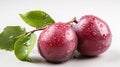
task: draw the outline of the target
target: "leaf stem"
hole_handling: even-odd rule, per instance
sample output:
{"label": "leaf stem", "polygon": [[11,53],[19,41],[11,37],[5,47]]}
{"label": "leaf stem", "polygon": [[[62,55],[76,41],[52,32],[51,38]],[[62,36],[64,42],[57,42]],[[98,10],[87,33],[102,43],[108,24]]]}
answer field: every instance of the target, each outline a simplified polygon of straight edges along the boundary
{"label": "leaf stem", "polygon": [[48,26],[44,26],[46,27],[38,28],[36,29],[25,33],[25,34],[32,33],[33,33],[37,31],[46,29]]}
{"label": "leaf stem", "polygon": [[[76,18],[75,16],[73,19],[66,23],[69,24],[72,26],[75,24],[79,23],[78,22]],[[47,26],[40,28],[38,28],[34,30],[27,32],[24,34],[33,33],[37,31],[46,29],[48,26],[47,24]]]}

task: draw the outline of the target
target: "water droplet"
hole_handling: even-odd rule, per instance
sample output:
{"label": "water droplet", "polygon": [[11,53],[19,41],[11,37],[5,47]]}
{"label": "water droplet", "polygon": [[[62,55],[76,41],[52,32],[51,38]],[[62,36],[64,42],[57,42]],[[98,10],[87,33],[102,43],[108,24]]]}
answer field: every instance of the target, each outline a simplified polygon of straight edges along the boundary
{"label": "water droplet", "polygon": [[54,45],[50,44],[48,44],[52,47]]}
{"label": "water droplet", "polygon": [[70,56],[66,55],[66,58]]}
{"label": "water droplet", "polygon": [[100,24],[100,22],[97,23]]}
{"label": "water droplet", "polygon": [[53,37],[54,40],[56,40],[56,37]]}
{"label": "water droplet", "polygon": [[92,32],[92,35],[95,36],[96,36],[96,32]]}
{"label": "water droplet", "polygon": [[26,45],[26,41],[25,43],[22,44]]}
{"label": "water droplet", "polygon": [[48,33],[49,31],[50,30],[45,31]]}
{"label": "water droplet", "polygon": [[90,28],[86,28],[89,30],[90,30]]}
{"label": "water droplet", "polygon": [[100,23],[100,27],[103,27],[102,23],[101,25]]}
{"label": "water droplet", "polygon": [[75,42],[75,40],[70,40],[73,42]]}
{"label": "water droplet", "polygon": [[28,52],[27,48],[25,51],[25,54],[29,53]]}
{"label": "water droplet", "polygon": [[26,42],[22,44],[26,46],[26,47],[30,45],[26,43],[28,42]]}
{"label": "water droplet", "polygon": [[102,37],[104,38],[102,39],[106,39],[106,37],[107,37],[104,33]]}
{"label": "water droplet", "polygon": [[28,47],[31,43],[31,41],[28,41],[27,43]]}
{"label": "water droplet", "polygon": [[61,36],[64,38],[66,36]]}
{"label": "water droplet", "polygon": [[14,37],[15,36],[11,36],[9,37],[10,39]]}
{"label": "water droplet", "polygon": [[90,26],[93,26],[93,23],[90,23]]}
{"label": "water droplet", "polygon": [[70,50],[68,50],[67,53],[70,53]]}
{"label": "water droplet", "polygon": [[55,25],[55,27],[58,27],[60,25]]}
{"label": "water droplet", "polygon": [[58,37],[57,41],[60,42],[60,39]]}
{"label": "water droplet", "polygon": [[92,27],[95,28],[94,24]]}
{"label": "water droplet", "polygon": [[99,50],[97,50],[97,52],[102,52]]}
{"label": "water droplet", "polygon": [[102,49],[102,47],[99,47],[99,49]]}
{"label": "water droplet", "polygon": [[65,28],[65,26],[62,27]]}
{"label": "water droplet", "polygon": [[89,25],[88,23],[87,27],[91,26]]}
{"label": "water droplet", "polygon": [[45,15],[46,19],[48,16],[49,15]]}
{"label": "water droplet", "polygon": [[101,43],[104,45],[105,43],[106,42]]}
{"label": "water droplet", "polygon": [[69,35],[69,32],[67,32],[67,35]]}
{"label": "water droplet", "polygon": [[85,24],[81,25],[84,27],[85,27]]}

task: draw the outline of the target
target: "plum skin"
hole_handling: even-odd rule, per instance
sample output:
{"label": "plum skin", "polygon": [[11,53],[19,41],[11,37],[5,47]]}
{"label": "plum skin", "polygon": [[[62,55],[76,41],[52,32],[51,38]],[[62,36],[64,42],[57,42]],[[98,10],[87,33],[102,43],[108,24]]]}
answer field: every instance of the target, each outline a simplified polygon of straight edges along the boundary
{"label": "plum skin", "polygon": [[78,22],[79,23],[74,26],[74,31],[75,29],[78,39],[78,45],[77,50],[82,54],[80,55],[89,56],[96,56],[105,52],[110,47],[112,39],[112,35],[110,29],[106,23],[107,22],[105,22],[99,18],[95,16],[91,15],[86,15],[82,17]]}
{"label": "plum skin", "polygon": [[65,23],[59,22],[60,23],[55,23],[50,26],[41,32],[41,33],[38,40],[38,50],[41,55],[48,61],[50,62],[57,63],[63,62],[69,60],[73,55],[77,47],[77,37],[72,27],[70,27],[70,25]]}

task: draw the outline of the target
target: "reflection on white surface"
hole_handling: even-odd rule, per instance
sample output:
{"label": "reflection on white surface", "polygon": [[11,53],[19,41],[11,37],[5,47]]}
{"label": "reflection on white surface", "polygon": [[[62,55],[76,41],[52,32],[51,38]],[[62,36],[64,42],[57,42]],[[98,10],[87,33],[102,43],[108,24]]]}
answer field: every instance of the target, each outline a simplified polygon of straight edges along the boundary
{"label": "reflection on white surface", "polygon": [[33,62],[29,63],[30,62],[23,62],[18,60],[15,56],[13,52],[1,51],[0,49],[0,67],[9,67],[7,66],[16,67],[28,67],[26,66],[33,67],[41,67],[39,66],[46,67],[74,67],[72,66],[81,67],[114,67],[112,66],[116,67],[120,66],[120,48],[119,50],[120,44],[120,30],[119,32],[120,26],[120,19],[119,21],[120,15],[120,7],[119,9],[120,4],[120,0],[82,0],[58,0],[60,1],[56,0],[0,0],[0,33],[4,27],[10,25],[14,26],[15,25],[19,25],[23,27],[27,28],[28,31],[35,28],[33,28],[24,23],[24,21],[20,18],[18,14],[22,12],[25,12],[31,10],[38,9],[46,11],[49,14],[58,22],[61,21],[65,22],[70,20],[74,17],[76,16],[78,20],[81,16],[88,14],[96,15],[97,16],[104,20],[109,26],[113,35],[113,40],[110,49],[105,53],[98,57],[94,58],[87,59],[83,58],[77,59],[73,59],[67,62],[60,64],[50,64],[46,62],[43,58],[39,57],[40,56],[37,52],[36,47],[33,51],[31,55]]}
{"label": "reflection on white surface", "polygon": [[24,67],[28,66],[31,67],[40,67],[38,66],[47,67],[65,67],[63,66],[70,67],[74,67],[72,66],[81,67],[89,67],[87,66],[92,67],[97,67],[95,66],[99,67],[103,66],[101,67],[108,67],[108,66],[110,67],[117,66],[115,67],[119,66],[120,62],[120,58],[118,57],[120,57],[120,53],[118,51],[112,50],[110,50],[105,53],[97,57],[89,58],[80,57],[76,59],[72,59],[66,62],[59,64],[53,64],[46,62],[43,58],[39,56],[39,54],[33,51],[31,54],[31,59],[32,57],[33,62],[30,63],[28,62],[19,61],[12,52],[1,51],[0,54],[0,62],[2,65],[2,67],[14,66],[21,67],[21,66]]}

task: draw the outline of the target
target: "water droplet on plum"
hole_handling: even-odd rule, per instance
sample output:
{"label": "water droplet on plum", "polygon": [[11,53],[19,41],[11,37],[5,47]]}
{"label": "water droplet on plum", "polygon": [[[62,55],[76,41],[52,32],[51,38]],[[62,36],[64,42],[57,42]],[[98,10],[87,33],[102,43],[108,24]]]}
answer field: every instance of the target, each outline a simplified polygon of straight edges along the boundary
{"label": "water droplet on plum", "polygon": [[[73,55],[77,46],[77,37],[72,27],[71,27],[65,23],[55,23],[49,26],[49,27],[42,31],[39,37],[38,42],[38,48],[40,53],[47,61],[52,62],[63,62],[69,60]],[[48,31],[50,32],[46,32],[46,30]]]}
{"label": "water droplet on plum", "polygon": [[75,26],[74,29],[75,30],[78,37],[78,45],[77,50],[83,55],[90,56],[94,56],[104,53],[109,47],[111,43],[111,39],[112,39],[111,37],[112,35],[108,25],[104,21],[97,17],[92,15],[86,15],[82,17]]}

